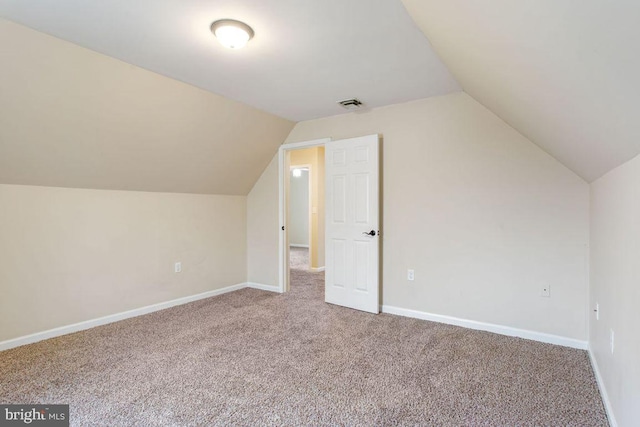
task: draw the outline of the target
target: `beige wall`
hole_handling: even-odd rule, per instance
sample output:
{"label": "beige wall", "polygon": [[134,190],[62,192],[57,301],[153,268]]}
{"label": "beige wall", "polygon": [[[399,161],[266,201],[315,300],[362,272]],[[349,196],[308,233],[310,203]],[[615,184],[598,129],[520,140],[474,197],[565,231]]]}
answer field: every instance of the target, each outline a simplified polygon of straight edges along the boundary
{"label": "beige wall", "polygon": [[0,183],[83,188],[210,194],[246,195],[293,126],[292,122],[245,105],[4,20],[0,19]]}
{"label": "beige wall", "polygon": [[280,231],[278,199],[278,158],[276,154],[265,170],[264,170],[247,197],[247,281],[272,286],[279,286],[279,235]]}
{"label": "beige wall", "polygon": [[[590,327],[590,345],[598,366],[618,426],[636,426],[640,417],[640,335],[638,331],[640,324],[640,312],[638,305],[640,298],[640,158],[637,157],[608,173],[591,185],[591,236],[590,305],[593,310],[598,303],[600,312],[599,321],[591,312]],[[614,330],[614,353],[610,349],[610,331]]]}
{"label": "beige wall", "polygon": [[[0,186],[0,341],[224,287],[246,281],[246,197],[91,190],[9,185]],[[174,264],[182,261],[182,273],[174,273]]]}
{"label": "beige wall", "polygon": [[[383,304],[513,327],[581,340],[587,340],[587,263],[589,192],[588,184],[514,130],[466,94],[461,93],[376,109],[365,113],[351,114],[298,123],[289,136],[287,143],[327,137],[338,139],[378,133],[383,135]],[[269,200],[261,208],[261,223],[277,230],[277,170],[275,166],[263,173],[250,197]],[[266,235],[252,236],[250,230],[248,239],[273,252],[263,257],[258,254],[249,262],[277,265],[277,232],[270,240]],[[266,283],[277,284],[277,267],[260,278]],[[551,298],[540,298],[540,288],[547,284],[551,286]],[[406,281],[407,268],[415,269],[415,282]]]}
{"label": "beige wall", "polygon": [[324,267],[324,161],[324,147],[308,147],[310,148],[300,149],[290,151],[290,166],[310,165],[311,169],[311,204],[312,208],[311,219],[311,230],[310,253],[311,267],[314,268]]}

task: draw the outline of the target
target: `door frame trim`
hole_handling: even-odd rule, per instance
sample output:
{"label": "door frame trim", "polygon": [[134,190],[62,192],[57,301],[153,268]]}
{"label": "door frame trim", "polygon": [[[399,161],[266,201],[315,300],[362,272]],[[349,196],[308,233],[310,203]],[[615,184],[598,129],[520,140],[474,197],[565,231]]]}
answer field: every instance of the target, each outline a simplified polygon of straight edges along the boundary
{"label": "door frame trim", "polygon": [[[288,261],[286,258],[286,246],[288,231],[285,226],[287,221],[284,195],[285,173],[284,169],[287,152],[292,150],[311,147],[322,146],[331,141],[331,137],[293,143],[283,144],[279,147],[278,154],[278,190],[279,222],[279,248],[278,252],[279,262],[279,271],[278,292],[283,293],[289,291],[289,283],[287,275],[288,269]],[[283,226],[286,230],[281,230]]]}

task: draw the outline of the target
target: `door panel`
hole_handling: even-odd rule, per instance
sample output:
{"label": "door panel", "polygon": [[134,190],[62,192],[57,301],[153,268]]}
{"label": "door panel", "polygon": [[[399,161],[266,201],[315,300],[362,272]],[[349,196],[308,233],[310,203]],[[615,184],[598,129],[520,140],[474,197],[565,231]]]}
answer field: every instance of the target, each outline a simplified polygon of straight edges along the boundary
{"label": "door panel", "polygon": [[354,241],[354,263],[353,268],[355,272],[355,288],[360,291],[367,292],[369,283],[368,278],[368,273],[370,265],[369,261],[370,247],[370,242],[358,241]]}
{"label": "door panel", "polygon": [[334,278],[332,286],[337,287],[344,288],[345,286],[347,276],[346,271],[346,258],[347,260],[346,241],[343,239],[332,239],[332,245],[328,245],[330,254],[328,258],[333,259],[333,276]]}
{"label": "door panel", "polygon": [[379,313],[379,222],[379,144],[377,135],[328,142],[325,146],[326,172],[326,259],[325,300],[331,303],[374,313]]}
{"label": "door panel", "polygon": [[369,208],[370,210],[369,197],[369,180],[370,178],[368,174],[358,174],[354,176],[355,184],[354,200],[355,204],[355,223],[366,227],[370,221]]}
{"label": "door panel", "polygon": [[331,178],[334,183],[330,187],[332,191],[330,197],[333,202],[333,206],[331,218],[333,218],[334,223],[345,224],[347,220],[346,217],[346,196],[347,198],[346,189],[346,175],[338,175]]}

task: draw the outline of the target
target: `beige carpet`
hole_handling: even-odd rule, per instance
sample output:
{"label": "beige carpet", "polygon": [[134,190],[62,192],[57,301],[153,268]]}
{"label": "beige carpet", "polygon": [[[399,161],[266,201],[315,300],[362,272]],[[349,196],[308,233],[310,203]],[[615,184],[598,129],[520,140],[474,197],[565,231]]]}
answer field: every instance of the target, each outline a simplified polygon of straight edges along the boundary
{"label": "beige carpet", "polygon": [[323,303],[322,274],[295,270],[292,291],[285,295],[246,289],[163,311],[0,353],[0,401],[4,403],[70,403],[72,425],[367,425],[482,425],[530,425],[585,426],[606,425],[606,418],[586,352],[391,315],[372,315]]}
{"label": "beige carpet", "polygon": [[290,247],[290,269],[294,270],[298,270],[309,271],[309,248],[294,247]]}

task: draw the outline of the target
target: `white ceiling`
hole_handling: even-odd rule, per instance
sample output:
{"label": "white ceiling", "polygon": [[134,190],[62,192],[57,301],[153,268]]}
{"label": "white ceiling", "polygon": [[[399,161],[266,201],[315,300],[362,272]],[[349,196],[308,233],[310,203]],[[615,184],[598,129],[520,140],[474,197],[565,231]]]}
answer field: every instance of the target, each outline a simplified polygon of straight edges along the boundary
{"label": "white ceiling", "polygon": [[[358,96],[369,108],[459,91],[458,84],[434,52],[421,30],[417,27],[399,0],[141,0],[65,0],[53,1],[31,0],[0,0],[0,15],[13,21],[107,55],[250,105],[288,119],[296,121],[346,113],[335,101]],[[218,44],[208,29],[212,21],[224,18],[240,19],[254,28],[256,35],[246,48],[236,51],[229,50]]]}
{"label": "white ceiling", "polygon": [[491,2],[460,0],[403,0],[412,17],[429,38],[438,53],[465,90],[512,126],[589,182],[640,153],[640,1],[636,0],[495,0]]}
{"label": "white ceiling", "polygon": [[[162,0],[109,0],[0,0],[0,16],[87,48],[250,105],[279,116],[296,121],[344,113],[335,101],[358,96],[369,108],[453,92],[462,88],[523,134],[589,182],[640,153],[640,122],[638,115],[640,56],[637,52],[640,35],[640,1],[634,0],[607,2],[600,0],[497,0],[489,3],[464,0]],[[256,36],[243,51],[230,51],[219,45],[209,31],[210,22],[224,17],[244,20],[256,30]]]}

